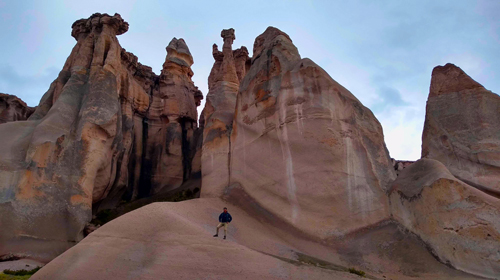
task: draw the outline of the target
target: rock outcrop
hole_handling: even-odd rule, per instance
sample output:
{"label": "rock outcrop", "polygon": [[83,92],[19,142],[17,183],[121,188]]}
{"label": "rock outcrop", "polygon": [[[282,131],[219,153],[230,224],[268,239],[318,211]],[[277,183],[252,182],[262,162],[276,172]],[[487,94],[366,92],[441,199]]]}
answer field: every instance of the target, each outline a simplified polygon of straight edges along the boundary
{"label": "rock outcrop", "polygon": [[11,95],[2,93],[0,93],[0,124],[8,122],[17,121],[27,120],[31,114],[35,111],[35,108],[27,106],[27,104],[15,95]]}
{"label": "rock outcrop", "polygon": [[442,163],[431,159],[421,159],[402,171],[393,184],[390,196],[392,213],[394,219],[419,236],[430,248],[440,261],[460,270],[486,277],[497,277],[500,273],[500,205],[499,200],[472,187],[455,178]]}
{"label": "rock outcrop", "polygon": [[203,128],[203,140],[201,160],[202,170],[202,179],[203,185],[207,186],[207,189],[222,188],[228,185],[230,142],[230,137],[232,128],[237,96],[240,82],[243,77],[246,73],[249,62],[248,52],[245,46],[233,51],[231,47],[235,38],[234,29],[228,29],[221,32],[221,36],[224,41],[223,50],[221,53],[215,43],[213,46],[213,56],[215,61],[208,79],[209,92],[208,93],[205,107],[200,118],[200,124]]}
{"label": "rock outcrop", "polygon": [[428,158],[437,160],[443,163],[453,175],[468,184],[500,198],[500,96],[486,89],[453,64],[447,64],[443,66],[439,66],[433,69],[429,96],[426,109],[426,116],[422,140],[422,158]]}
{"label": "rock outcrop", "polygon": [[228,174],[219,178],[219,184],[203,184],[201,197],[222,197],[226,199],[252,205],[264,213],[278,217],[311,236],[322,239],[335,238],[389,218],[389,205],[385,190],[389,182],[396,177],[385,145],[381,126],[370,110],[365,107],[347,90],[335,81],[322,69],[309,59],[302,59],[288,35],[270,26],[264,33],[256,38],[250,67],[240,84],[230,141],[229,165]]}
{"label": "rock outcrop", "polygon": [[193,60],[184,41],[174,38],[167,48],[167,57],[160,76],[155,75],[150,68],[137,62],[137,57],[121,48],[116,36],[128,31],[128,24],[119,15],[95,14],[89,18],[76,21],[72,27],[72,35],[77,41],[58,78],[53,82],[34,113],[25,122],[12,122],[0,125],[1,154],[0,163],[0,255],[10,253],[26,255],[43,260],[50,260],[83,238],[83,228],[97,210],[115,207],[118,203],[173,190],[191,177],[192,171],[201,169],[192,167],[195,143],[193,137],[197,122],[197,108],[203,95],[191,81]]}
{"label": "rock outcrop", "polygon": [[393,167],[396,172],[397,175],[399,175],[399,174],[402,170],[406,168],[415,162],[416,161],[409,161],[399,160],[391,159]]}

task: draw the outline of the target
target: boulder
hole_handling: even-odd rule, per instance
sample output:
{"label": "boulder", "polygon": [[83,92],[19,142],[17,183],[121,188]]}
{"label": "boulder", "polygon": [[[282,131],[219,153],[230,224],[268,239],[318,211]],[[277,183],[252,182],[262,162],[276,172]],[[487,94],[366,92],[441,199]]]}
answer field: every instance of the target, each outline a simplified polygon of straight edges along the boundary
{"label": "boulder", "polygon": [[421,159],[403,170],[393,184],[390,195],[392,216],[395,220],[420,237],[428,246],[431,251],[440,261],[460,270],[485,277],[494,278],[500,275],[500,214],[500,200],[464,183],[453,176],[443,164],[438,161],[430,159]]}
{"label": "boulder", "polygon": [[0,124],[8,122],[17,121],[27,120],[31,114],[35,111],[35,108],[27,106],[27,104],[15,95],[11,95],[2,93],[0,93]]}
{"label": "boulder", "polygon": [[248,203],[252,201],[253,205],[268,215],[279,217],[307,234],[321,239],[336,238],[358,229],[372,225],[389,218],[389,205],[385,191],[388,183],[396,177],[383,137],[382,127],[370,110],[362,105],[349,91],[336,82],[322,69],[309,59],[302,59],[288,35],[270,26],[265,32],[256,38],[250,67],[240,84],[229,145],[229,166],[227,174],[220,173],[219,183],[207,185],[203,182],[202,197],[222,197],[234,202]]}
{"label": "boulder", "polygon": [[430,91],[426,108],[426,114],[422,139],[422,158],[426,158],[438,160],[446,166],[453,175],[468,184],[500,198],[500,96],[486,89],[470,77],[458,67],[452,64],[435,67],[432,73]]}

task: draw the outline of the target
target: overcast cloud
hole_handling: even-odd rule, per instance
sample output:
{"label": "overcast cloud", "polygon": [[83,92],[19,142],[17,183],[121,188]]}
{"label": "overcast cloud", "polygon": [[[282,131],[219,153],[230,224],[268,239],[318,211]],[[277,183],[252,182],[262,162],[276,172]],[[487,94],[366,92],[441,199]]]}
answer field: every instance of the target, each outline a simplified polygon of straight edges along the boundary
{"label": "overcast cloud", "polygon": [[323,68],[337,81],[347,88],[366,106],[372,110],[383,126],[386,144],[393,158],[415,160],[420,158],[421,137],[432,68],[450,62],[460,67],[474,79],[493,92],[500,93],[500,1],[493,0],[477,1],[330,1],[243,1],[145,1],[8,1],[0,0],[0,92],[17,95],[31,106],[36,106],[62,67],[76,41],[70,36],[71,25],[75,20],[88,17],[95,12],[114,14],[119,12],[130,25],[129,31],[118,37],[122,46],[139,57],[140,62],[150,66],[159,74],[166,55],[165,47],[173,37],[184,38],[194,57],[194,82],[206,96],[208,76],[213,63],[211,44],[222,45],[220,30],[233,27],[236,31],[235,49],[243,45],[251,51],[254,39],[269,26],[274,26],[289,34],[302,56],[310,58]]}

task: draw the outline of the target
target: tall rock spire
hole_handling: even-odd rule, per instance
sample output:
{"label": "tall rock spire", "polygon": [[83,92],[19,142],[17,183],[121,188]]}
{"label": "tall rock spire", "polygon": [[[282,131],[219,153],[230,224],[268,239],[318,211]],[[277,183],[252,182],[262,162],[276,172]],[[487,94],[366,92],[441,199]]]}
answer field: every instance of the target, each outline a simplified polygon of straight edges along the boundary
{"label": "tall rock spire", "polygon": [[235,37],[234,28],[222,30],[221,35],[223,39],[223,47],[221,53],[215,43],[213,46],[213,56],[215,61],[208,80],[209,92],[207,95],[207,101],[200,120],[200,125],[204,127],[203,134],[203,145],[201,158],[202,166],[202,183],[217,188],[224,188],[229,182],[229,160],[228,155],[230,148],[230,136],[236,103],[236,99],[240,82],[245,74],[249,60],[247,48],[243,47],[233,51],[232,46]]}
{"label": "tall rock spire", "polygon": [[57,78],[42,98],[35,112],[24,122],[9,122],[0,126],[1,155],[0,162],[0,254],[28,255],[33,258],[48,261],[83,238],[83,228],[98,210],[114,208],[120,203],[175,190],[191,178],[194,142],[193,136],[197,126],[197,108],[203,96],[191,80],[193,59],[184,40],[174,38],[167,48],[167,56],[161,75],[154,74],[151,68],[140,64],[136,56],[121,47],[116,37],[128,31],[128,25],[119,14],[112,15],[95,13],[87,19],[77,20],[72,26],[71,34],[77,42]]}
{"label": "tall rock spire", "polygon": [[500,183],[498,179],[500,175],[500,96],[486,89],[482,85],[475,81],[460,68],[450,63],[443,66],[436,66],[432,73],[430,90],[426,108],[426,114],[422,139],[422,158],[428,158],[440,161],[448,168],[453,175],[467,183],[495,196],[500,197]]}

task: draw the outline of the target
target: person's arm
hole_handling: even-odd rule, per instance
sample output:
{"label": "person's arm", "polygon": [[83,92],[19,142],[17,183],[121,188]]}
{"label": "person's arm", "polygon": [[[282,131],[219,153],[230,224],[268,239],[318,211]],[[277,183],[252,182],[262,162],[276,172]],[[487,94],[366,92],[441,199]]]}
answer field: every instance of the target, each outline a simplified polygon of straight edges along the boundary
{"label": "person's arm", "polygon": [[222,212],[219,216],[219,222],[222,222],[222,214],[223,216]]}
{"label": "person's arm", "polygon": [[228,222],[229,224],[232,220],[232,217],[228,212]]}

